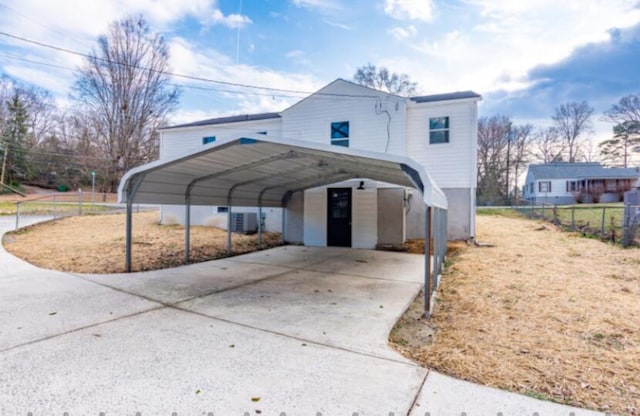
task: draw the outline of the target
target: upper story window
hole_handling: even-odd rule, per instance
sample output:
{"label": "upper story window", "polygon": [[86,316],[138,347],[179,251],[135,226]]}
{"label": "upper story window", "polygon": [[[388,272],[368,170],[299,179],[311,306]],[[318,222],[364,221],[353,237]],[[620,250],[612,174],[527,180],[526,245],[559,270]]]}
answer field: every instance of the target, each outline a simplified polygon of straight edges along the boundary
{"label": "upper story window", "polygon": [[549,181],[540,181],[538,184],[538,192],[551,192],[551,182]]}
{"label": "upper story window", "polygon": [[432,144],[445,143],[449,143],[449,117],[448,116],[444,117],[435,117],[429,119],[429,143]]}
{"label": "upper story window", "polygon": [[266,135],[269,133],[266,131],[260,131],[256,133],[262,135]]}
{"label": "upper story window", "polygon": [[331,122],[331,144],[339,146],[349,147],[349,121],[343,121],[339,122]]}
{"label": "upper story window", "polygon": [[209,143],[212,143],[216,141],[216,137],[214,136],[205,136],[207,137],[202,137],[202,145],[205,145]]}

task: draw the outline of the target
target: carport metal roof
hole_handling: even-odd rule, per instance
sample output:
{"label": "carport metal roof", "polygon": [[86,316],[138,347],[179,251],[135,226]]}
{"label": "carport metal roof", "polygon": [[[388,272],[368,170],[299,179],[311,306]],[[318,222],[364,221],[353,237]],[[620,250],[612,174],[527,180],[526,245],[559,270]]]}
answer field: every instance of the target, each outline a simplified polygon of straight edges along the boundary
{"label": "carport metal roof", "polygon": [[[274,207],[286,207],[293,193],[354,178],[365,178],[419,189],[427,208],[425,226],[425,315],[429,315],[435,290],[446,252],[447,198],[422,166],[408,158],[308,142],[261,136],[245,136],[215,142],[200,151],[169,160],[160,160],[129,170],[122,179],[118,190],[119,202],[127,203],[126,238],[126,269],[131,272],[132,224],[132,204],[140,203],[185,205],[185,261],[189,260],[190,222],[190,205],[200,205]],[[231,211],[229,211],[227,245],[231,249]],[[433,264],[429,257],[432,241],[433,236]]]}
{"label": "carport metal roof", "polygon": [[422,166],[407,158],[315,143],[263,137],[239,137],[215,143],[198,152],[166,161],[161,160],[132,169],[123,177],[118,191],[120,202],[185,205],[188,198],[191,205],[202,205],[284,207],[292,193],[353,178],[366,178],[419,189],[423,194],[425,205],[447,209],[446,197]]}

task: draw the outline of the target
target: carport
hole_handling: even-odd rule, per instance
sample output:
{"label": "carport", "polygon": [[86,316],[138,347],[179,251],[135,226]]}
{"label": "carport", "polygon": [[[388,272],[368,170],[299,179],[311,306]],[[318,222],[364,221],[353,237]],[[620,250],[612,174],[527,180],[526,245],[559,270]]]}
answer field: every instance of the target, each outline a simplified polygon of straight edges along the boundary
{"label": "carport", "polygon": [[[229,206],[228,217],[230,231],[233,206],[268,207],[282,208],[283,241],[285,238],[286,209],[292,196],[297,192],[356,178],[365,178],[417,189],[422,193],[427,215],[425,238],[425,314],[429,315],[432,305],[432,296],[437,287],[447,245],[447,198],[423,167],[407,158],[334,146],[262,136],[254,137],[245,136],[224,140],[208,146],[201,151],[173,159],[156,161],[130,170],[123,177],[118,190],[119,202],[126,204],[126,270],[131,272],[132,228],[133,203],[185,205],[185,262],[189,262],[190,242],[190,209],[192,205]],[[227,232],[227,248],[231,248],[231,231]],[[259,228],[259,240],[263,231]],[[432,262],[429,255],[432,250],[433,256]]]}

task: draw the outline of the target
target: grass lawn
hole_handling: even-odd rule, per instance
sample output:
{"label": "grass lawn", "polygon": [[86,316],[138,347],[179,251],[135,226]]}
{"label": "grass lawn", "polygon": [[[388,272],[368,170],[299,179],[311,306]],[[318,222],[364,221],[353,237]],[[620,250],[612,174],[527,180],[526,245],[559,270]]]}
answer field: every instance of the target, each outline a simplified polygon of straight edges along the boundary
{"label": "grass lawn", "polygon": [[609,239],[613,239],[618,242],[622,236],[624,209],[623,203],[613,203],[611,204],[581,204],[552,207],[530,207],[498,208],[485,208],[479,207],[476,211],[478,215],[499,215],[514,218],[518,218],[520,214],[528,216],[534,215],[539,218],[544,218],[550,221],[555,221],[567,228],[578,230],[591,234],[605,236]]}
{"label": "grass lawn", "polygon": [[[640,248],[624,248],[594,239],[582,238],[580,233],[566,232],[547,222],[526,219],[509,211],[479,210],[477,239],[491,246],[463,246],[456,254],[450,255],[438,293],[434,313],[429,321],[410,315],[412,310],[421,310],[423,300],[419,297],[389,337],[397,349],[426,366],[458,378],[522,393],[534,397],[618,414],[637,415],[640,411],[640,254]],[[406,337],[406,328],[412,325],[431,328],[431,332],[421,329],[412,332],[428,334],[420,343]]]}
{"label": "grass lawn", "polygon": [[[55,215],[77,214],[79,210],[78,202],[51,202],[29,201],[20,202],[20,213],[24,215]],[[82,209],[83,213],[100,212],[105,212],[114,208],[102,205],[94,204],[90,202],[82,202]],[[16,202],[0,201],[0,215],[15,215],[17,208]]]}

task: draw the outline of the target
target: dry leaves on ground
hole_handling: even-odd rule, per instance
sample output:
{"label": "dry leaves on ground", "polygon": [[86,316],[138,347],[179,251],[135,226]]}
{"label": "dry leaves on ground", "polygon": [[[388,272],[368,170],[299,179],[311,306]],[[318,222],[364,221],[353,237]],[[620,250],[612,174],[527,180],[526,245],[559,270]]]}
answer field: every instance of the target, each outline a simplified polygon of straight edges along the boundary
{"label": "dry leaves on ground", "polygon": [[468,247],[449,259],[451,263],[442,281],[434,313],[429,324],[435,332],[435,341],[430,343],[428,338],[416,349],[408,346],[415,341],[396,342],[397,348],[425,365],[455,377],[569,404],[616,413],[635,415],[640,411],[640,297],[640,248],[626,249],[561,231],[547,223],[495,216],[478,216],[478,237],[481,241],[493,243],[494,247]]}
{"label": "dry leaves on ground", "polygon": [[[39,267],[77,273],[117,273],[125,271],[125,214],[72,217],[39,224],[5,235],[4,244],[7,251]],[[184,263],[184,227],[176,225],[158,225],[158,212],[134,213],[133,226],[132,264],[133,271],[151,270],[177,266]],[[191,262],[198,262],[227,256],[226,249],[226,231],[211,227],[192,226],[191,231]],[[237,254],[257,250],[257,236],[233,233],[233,253]],[[263,233],[263,248],[273,247],[280,244],[280,233]]]}

